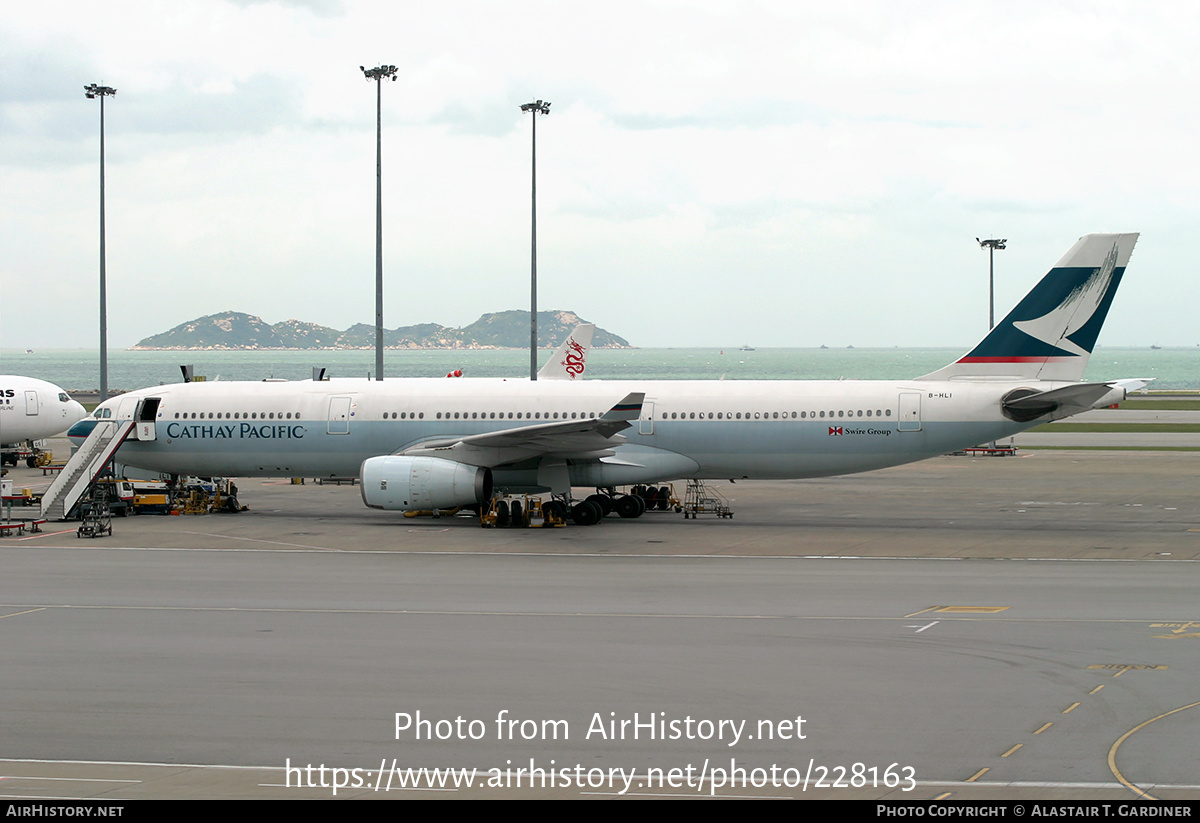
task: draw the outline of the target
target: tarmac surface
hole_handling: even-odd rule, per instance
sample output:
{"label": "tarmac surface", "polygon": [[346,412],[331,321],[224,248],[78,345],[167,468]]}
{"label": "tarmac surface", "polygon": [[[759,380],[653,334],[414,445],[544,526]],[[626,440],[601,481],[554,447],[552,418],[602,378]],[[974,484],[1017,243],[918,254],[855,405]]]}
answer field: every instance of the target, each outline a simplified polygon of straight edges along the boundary
{"label": "tarmac surface", "polygon": [[[0,795],[29,798],[321,798],[339,797],[646,797],[675,796],[933,799],[1197,799],[1200,728],[1200,515],[1197,452],[1033,451],[1006,458],[945,457],[869,474],[821,480],[711,484],[730,498],[735,518],[686,520],[672,512],[565,529],[484,530],[471,518],[410,518],[363,508],[357,487],[239,479],[244,514],[114,519],[113,536],[80,541],[71,523],[49,524],[42,534],[0,539],[0,621],[5,656],[0,676]],[[421,767],[475,769],[474,787],[399,787]],[[17,489],[49,481],[22,466],[11,473]]]}

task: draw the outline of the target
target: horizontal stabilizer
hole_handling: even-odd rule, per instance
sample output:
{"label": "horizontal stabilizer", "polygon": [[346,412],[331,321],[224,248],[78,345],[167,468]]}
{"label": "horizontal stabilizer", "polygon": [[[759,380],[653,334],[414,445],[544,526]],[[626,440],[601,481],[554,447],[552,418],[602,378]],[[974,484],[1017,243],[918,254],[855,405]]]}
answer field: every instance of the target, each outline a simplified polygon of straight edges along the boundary
{"label": "horizontal stabilizer", "polygon": [[1052,420],[1061,419],[1088,410],[1106,407],[1124,400],[1128,392],[1142,388],[1152,381],[1145,379],[1134,379],[1099,383],[1083,383],[1040,392],[1029,389],[1016,389],[1004,398],[1001,403],[1005,416],[1019,422],[1027,422],[1048,416]]}

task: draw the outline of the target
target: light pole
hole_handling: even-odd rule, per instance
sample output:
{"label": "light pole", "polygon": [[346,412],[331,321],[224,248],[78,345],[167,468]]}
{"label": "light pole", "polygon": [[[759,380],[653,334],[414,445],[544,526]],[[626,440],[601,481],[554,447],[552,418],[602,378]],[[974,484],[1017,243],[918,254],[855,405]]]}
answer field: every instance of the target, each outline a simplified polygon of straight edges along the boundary
{"label": "light pole", "polygon": [[989,330],[994,328],[994,250],[1005,250],[1007,239],[993,239],[981,240],[977,237],[976,239],[982,248],[988,249],[989,253]]}
{"label": "light pole", "polygon": [[115,96],[117,89],[109,87],[91,84],[84,87],[87,99],[100,98],[100,281],[99,302],[100,324],[100,399],[103,403],[108,397],[107,362],[106,278],[105,181],[104,105],[104,97]]}
{"label": "light pole", "polygon": [[521,111],[531,113],[533,128],[532,136],[531,221],[531,318],[530,373],[531,381],[537,381],[537,277],[536,254],[537,250],[536,219],[536,122],[538,114],[548,115],[551,103],[538,100],[537,101],[520,105]]}
{"label": "light pole", "polygon": [[376,366],[375,371],[377,380],[383,381],[383,269],[382,246],[382,197],[381,174],[381,81],[386,77],[395,82],[397,67],[393,65],[375,67],[369,70],[359,66],[368,81],[373,80],[377,83],[377,208],[376,231]]}
{"label": "light pole", "polygon": [[[988,249],[989,253],[989,330],[994,329],[994,250],[1005,250],[1007,239],[992,239],[982,240],[975,238],[982,248]],[[996,441],[992,440],[988,447],[994,451],[997,447]]]}

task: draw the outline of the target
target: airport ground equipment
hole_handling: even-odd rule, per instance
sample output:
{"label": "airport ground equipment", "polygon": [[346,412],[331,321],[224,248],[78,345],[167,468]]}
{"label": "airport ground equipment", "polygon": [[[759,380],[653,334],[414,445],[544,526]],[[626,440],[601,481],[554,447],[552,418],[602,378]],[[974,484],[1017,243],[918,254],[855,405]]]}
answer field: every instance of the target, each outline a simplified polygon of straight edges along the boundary
{"label": "airport ground equipment", "polygon": [[207,514],[209,510],[210,500],[208,493],[205,489],[198,487],[193,487],[186,492],[181,498],[182,505],[181,510],[183,514],[198,515]]}
{"label": "airport ground equipment", "polygon": [[6,520],[0,523],[0,537],[6,537],[12,534],[23,534],[26,526],[25,521],[20,521]]}
{"label": "airport ground equipment", "polygon": [[94,538],[99,536],[112,534],[111,517],[111,511],[109,507],[109,483],[93,483],[91,487],[91,492],[87,499],[80,501],[82,514],[82,520],[77,530],[77,538],[89,537]]}
{"label": "airport ground equipment", "polygon": [[237,487],[231,480],[220,478],[185,478],[175,485],[172,510],[177,513],[198,515],[221,512],[234,513],[246,510],[248,507],[241,506],[237,498]]}
{"label": "airport ground equipment", "polygon": [[443,517],[451,517],[456,515],[463,511],[463,507],[458,506],[441,509],[436,509],[412,511],[407,511],[402,514],[407,518],[424,517],[431,517],[437,519]]}
{"label": "airport ground equipment", "polygon": [[557,499],[543,500],[541,496],[527,495],[509,495],[493,498],[479,511],[480,525],[484,528],[554,528],[566,526],[568,510],[567,504]]}
{"label": "airport ground equipment", "polygon": [[121,478],[110,480],[112,491],[110,505],[115,515],[122,516],[129,514],[169,514],[171,507],[171,487],[164,481]]}
{"label": "airport ground equipment", "polygon": [[11,519],[11,509],[14,504],[20,507],[24,507],[32,505],[38,501],[30,488],[21,488],[20,493],[16,493],[12,479],[4,478],[0,483],[0,499],[9,514],[7,519]]}
{"label": "airport ground equipment", "polygon": [[727,498],[719,492],[708,487],[703,480],[688,480],[683,507],[683,512],[685,519],[695,519],[701,514],[713,514],[720,518],[733,518],[733,511]]}
{"label": "airport ground equipment", "polygon": [[16,520],[8,519],[0,523],[0,537],[6,537],[10,535],[23,535],[27,529],[31,533],[38,533],[41,531],[40,526],[45,524],[47,521],[43,519],[25,520]]}
{"label": "airport ground equipment", "polygon": [[1017,452],[1017,447],[1012,445],[989,445],[966,448],[958,452],[950,453],[953,455],[961,455],[975,457],[993,457],[1016,456]]}
{"label": "airport ground equipment", "polygon": [[45,466],[51,463],[53,458],[53,451],[46,450],[44,441],[38,440],[31,443],[10,446],[0,451],[0,465],[16,466],[22,459],[28,468],[36,468]]}
{"label": "airport ground equipment", "polygon": [[171,501],[170,494],[164,491],[159,492],[153,491],[146,492],[135,492],[132,503],[132,510],[139,514],[169,514],[171,510]]}
{"label": "airport ground equipment", "polygon": [[132,433],[136,424],[134,420],[98,420],[92,431],[42,497],[41,514],[42,518],[53,520],[64,520],[68,518],[89,488],[111,460],[119,447]]}

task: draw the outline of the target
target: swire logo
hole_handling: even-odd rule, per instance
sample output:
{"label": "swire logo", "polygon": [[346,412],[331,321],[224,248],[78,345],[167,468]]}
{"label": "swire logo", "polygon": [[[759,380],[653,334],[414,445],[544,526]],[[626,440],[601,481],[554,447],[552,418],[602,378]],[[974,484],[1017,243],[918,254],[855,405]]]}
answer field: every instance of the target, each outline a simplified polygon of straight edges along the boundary
{"label": "swire logo", "polygon": [[838,436],[843,435],[843,427],[839,426],[835,427],[831,425],[828,430],[828,434],[831,436]]}

